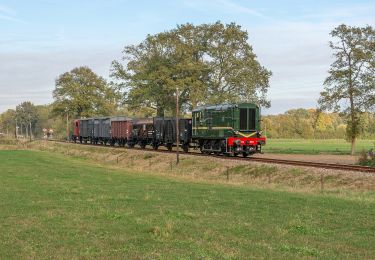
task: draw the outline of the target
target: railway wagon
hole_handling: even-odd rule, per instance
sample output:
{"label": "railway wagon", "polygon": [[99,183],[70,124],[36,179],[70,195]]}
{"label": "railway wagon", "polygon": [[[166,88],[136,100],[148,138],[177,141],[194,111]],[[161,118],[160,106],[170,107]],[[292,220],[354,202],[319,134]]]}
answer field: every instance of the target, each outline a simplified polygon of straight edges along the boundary
{"label": "railway wagon", "polygon": [[196,108],[192,112],[192,139],[199,147],[202,153],[228,154],[236,156],[241,154],[245,157],[257,152],[261,152],[261,147],[266,143],[266,138],[261,136],[260,113],[260,109],[256,104],[248,103],[242,103],[238,104],[227,104],[212,106],[205,106]]}
{"label": "railway wagon", "polygon": [[132,131],[131,136],[127,143],[129,147],[133,147],[136,145],[142,146],[140,147],[145,149],[146,145],[152,145],[153,143],[153,119],[151,118],[146,118],[142,119],[134,119],[132,125]]}
{"label": "railway wagon", "polygon": [[[172,118],[154,117],[153,119],[154,135],[154,139],[153,148],[156,149],[161,145],[166,146],[168,150],[172,150],[172,147],[176,145],[177,140],[176,125],[176,118]],[[179,141],[181,146],[185,152],[188,152],[189,147],[189,143],[191,142],[192,133],[191,128],[191,119],[185,119],[181,118],[179,121]]]}
{"label": "railway wagon", "polygon": [[80,119],[75,121],[79,121],[79,129],[74,131],[80,132],[79,133],[78,138],[80,143],[87,143],[87,141],[91,141],[93,135],[93,131],[94,121],[92,118],[87,118],[85,119]]}
{"label": "railway wagon", "polygon": [[106,144],[110,141],[111,137],[111,122],[110,117],[103,117],[101,118],[94,118],[93,121],[93,135],[91,141],[92,143],[97,144],[99,143]]}
{"label": "railway wagon", "polygon": [[71,141],[72,139],[75,143],[79,138],[80,134],[80,120],[76,119],[77,120],[73,120],[73,132]]}
{"label": "railway wagon", "polygon": [[132,119],[125,117],[120,116],[118,117],[112,117],[111,120],[111,145],[117,144],[120,146],[124,146],[131,138],[132,133],[133,129],[133,124]]}

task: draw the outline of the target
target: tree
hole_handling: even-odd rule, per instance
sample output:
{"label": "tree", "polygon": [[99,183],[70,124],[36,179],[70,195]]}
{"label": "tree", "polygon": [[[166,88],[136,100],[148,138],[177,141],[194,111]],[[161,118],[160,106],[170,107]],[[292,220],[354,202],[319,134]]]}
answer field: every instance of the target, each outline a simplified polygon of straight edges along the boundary
{"label": "tree", "polygon": [[269,108],[270,104],[266,97],[269,86],[269,78],[272,72],[261,66],[258,62],[250,44],[248,44],[248,32],[241,30],[240,26],[233,23],[225,25],[219,22],[214,24],[202,26],[207,38],[207,57],[206,62],[208,63],[209,73],[207,85],[209,89],[208,103],[216,104],[226,102],[250,101],[261,105]]}
{"label": "tree", "polygon": [[77,67],[70,71],[60,75],[56,80],[55,85],[55,89],[53,92],[53,96],[55,100],[53,104],[53,112],[58,115],[64,116],[68,114],[75,117],[88,117],[96,115],[107,115],[112,113],[116,109],[118,96],[116,90],[110,86],[103,78],[97,75],[88,67]]}
{"label": "tree", "polygon": [[37,110],[34,104],[29,101],[26,101],[16,106],[16,114],[17,124],[20,124],[21,130],[23,125],[25,128],[26,136],[30,135],[31,137],[32,135],[32,127],[35,126],[35,125],[38,120],[39,116],[37,112]]}
{"label": "tree", "polygon": [[343,24],[336,28],[329,34],[338,41],[330,42],[330,46],[334,51],[335,60],[331,65],[328,76],[324,83],[324,91],[320,92],[319,104],[322,110],[341,110],[348,116],[347,123],[347,137],[351,144],[351,154],[355,154],[355,147],[356,139],[360,132],[360,117],[362,112],[375,108],[375,81],[374,77],[375,71],[375,31],[370,25],[362,28],[347,26]]}
{"label": "tree", "polygon": [[174,94],[177,86],[180,90],[180,102],[182,106],[190,109],[202,104],[214,104],[226,102],[249,101],[256,102],[265,106],[269,106],[266,95],[269,84],[268,80],[271,73],[259,64],[251,47],[247,42],[248,38],[247,32],[241,30],[241,27],[233,23],[226,25],[219,22],[213,24],[206,24],[195,26],[191,24],[180,25],[172,30],[154,35],[149,35],[141,44],[125,46],[123,60],[125,64],[113,60],[111,74],[125,91],[125,101],[130,107],[145,106],[156,108],[158,115],[164,115],[164,111],[174,111],[175,105],[175,99]]}
{"label": "tree", "polygon": [[16,119],[15,121],[16,114],[15,110],[11,109],[8,109],[8,110],[0,115],[0,124],[2,127],[2,131],[6,132],[7,135],[9,135],[9,133],[13,132],[14,135],[15,131]]}
{"label": "tree", "polygon": [[120,85],[125,91],[125,96],[124,101],[130,108],[151,107],[156,108],[158,116],[163,116],[166,109],[172,109],[174,102],[173,94],[176,88],[174,81],[173,66],[176,62],[173,60],[171,39],[163,34],[154,36],[148,35],[145,41],[136,46],[126,46],[124,50],[125,57],[128,61],[125,68],[120,62],[114,61],[112,64],[112,76],[121,81]]}

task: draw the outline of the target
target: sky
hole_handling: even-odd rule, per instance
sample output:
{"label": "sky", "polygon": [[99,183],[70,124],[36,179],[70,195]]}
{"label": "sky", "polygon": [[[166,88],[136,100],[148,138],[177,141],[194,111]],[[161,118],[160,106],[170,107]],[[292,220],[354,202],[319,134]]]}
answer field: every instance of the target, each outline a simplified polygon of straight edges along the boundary
{"label": "sky", "polygon": [[249,32],[249,41],[260,63],[272,72],[268,97],[271,101],[271,108],[262,110],[266,114],[279,114],[293,108],[315,108],[323,83],[333,59],[328,43],[331,39],[329,33],[335,27],[343,23],[353,26],[375,25],[375,1],[347,0],[282,1],[272,0],[165,0],[161,1],[94,0],[0,0],[0,113],[12,108],[23,101],[31,101],[37,105],[53,102],[52,92],[55,86],[55,80],[61,74],[79,66],[88,66],[96,73],[108,79],[111,61],[121,59],[124,45],[140,43],[148,34],[153,34],[175,28],[177,24],[191,23],[195,24],[221,22],[226,23],[235,22]]}

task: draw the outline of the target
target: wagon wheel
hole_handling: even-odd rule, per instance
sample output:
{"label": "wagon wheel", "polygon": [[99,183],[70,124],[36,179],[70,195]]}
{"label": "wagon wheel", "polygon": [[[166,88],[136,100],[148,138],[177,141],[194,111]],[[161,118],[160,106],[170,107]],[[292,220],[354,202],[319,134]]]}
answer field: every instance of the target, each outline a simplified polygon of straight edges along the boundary
{"label": "wagon wheel", "polygon": [[184,152],[187,153],[189,152],[189,145],[188,144],[184,144],[183,147],[182,146]]}
{"label": "wagon wheel", "polygon": [[166,146],[168,150],[168,151],[172,151],[172,144],[167,144]]}
{"label": "wagon wheel", "polygon": [[153,144],[153,148],[154,150],[158,150],[158,145],[157,144]]}

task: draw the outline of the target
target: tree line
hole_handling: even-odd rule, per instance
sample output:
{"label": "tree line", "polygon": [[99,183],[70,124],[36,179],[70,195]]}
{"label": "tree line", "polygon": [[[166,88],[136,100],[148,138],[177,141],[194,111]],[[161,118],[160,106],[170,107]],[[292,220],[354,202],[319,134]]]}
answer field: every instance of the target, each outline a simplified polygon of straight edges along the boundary
{"label": "tree line", "polygon": [[[323,112],[316,109],[291,109],[282,114],[262,116],[263,134],[270,138],[313,139],[348,139],[348,134],[347,117],[345,114],[332,112],[332,113]],[[359,129],[360,129],[358,137],[362,139],[366,139],[375,140],[375,113],[363,113],[361,119]]]}
{"label": "tree line", "polygon": [[[218,22],[212,24],[182,24],[171,30],[147,36],[141,43],[123,47],[123,57],[112,62],[108,81],[96,74],[89,68],[84,66],[75,68],[58,76],[53,93],[54,103],[46,109],[50,112],[50,120],[61,121],[66,117],[74,118],[116,114],[149,116],[154,115],[162,116],[175,114],[176,89],[179,89],[180,111],[187,113],[199,105],[240,102],[252,102],[268,108],[271,104],[267,97],[272,72],[260,64],[249,42],[248,33],[235,23],[225,24]],[[305,114],[309,115],[309,110],[293,110],[278,116],[268,116],[264,119],[272,137],[283,137],[290,136],[299,137],[324,136],[323,130],[336,132],[336,136],[345,136],[351,143],[354,152],[356,138],[364,135],[363,121],[370,120],[371,114],[375,109],[375,32],[371,26],[359,27],[340,25],[332,30],[330,46],[335,60],[331,65],[319,99],[316,116],[302,120]],[[38,118],[33,115],[22,115],[22,110],[16,108],[14,112],[22,127],[28,132],[26,124],[37,126]],[[322,119],[326,114],[336,123],[331,126]],[[295,130],[278,130],[278,126],[291,127]],[[20,104],[21,108],[29,109],[30,105]],[[7,118],[13,111],[7,111],[3,117]],[[318,125],[328,124],[326,128]]]}

